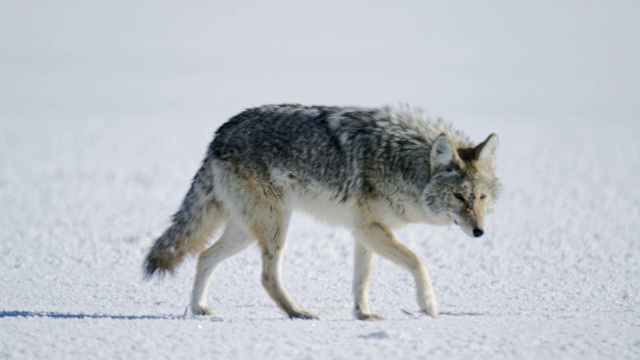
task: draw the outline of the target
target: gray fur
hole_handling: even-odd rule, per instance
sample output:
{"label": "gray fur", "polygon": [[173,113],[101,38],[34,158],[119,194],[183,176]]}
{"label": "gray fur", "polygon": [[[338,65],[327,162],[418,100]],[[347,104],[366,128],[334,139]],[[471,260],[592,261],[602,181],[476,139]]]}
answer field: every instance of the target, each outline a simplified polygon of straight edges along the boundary
{"label": "gray fur", "polygon": [[[415,276],[421,309],[434,317],[437,312],[435,298],[426,269],[415,255],[396,241],[390,230],[408,223],[423,222],[442,225],[455,222],[468,234],[484,227],[484,212],[492,208],[499,195],[499,184],[493,173],[498,142],[494,134],[476,148],[465,135],[441,121],[428,120],[421,111],[404,107],[365,108],[289,105],[268,105],[247,110],[234,117],[218,129],[208,149],[206,157],[169,229],[156,241],[145,262],[145,275],[150,278],[157,270],[173,271],[186,255],[203,252],[215,227],[226,221],[228,228],[219,243],[200,255],[192,303],[193,313],[206,314],[211,313],[204,305],[208,278],[219,263],[257,240],[263,252],[263,284],[276,303],[292,317],[311,318],[315,315],[300,310],[283,289],[279,269],[288,220],[294,208],[301,208],[323,219],[351,227],[358,243],[354,284],[356,317],[363,319],[380,318],[369,312],[367,290],[374,252],[406,267]],[[243,239],[241,244],[227,251],[234,238]]]}

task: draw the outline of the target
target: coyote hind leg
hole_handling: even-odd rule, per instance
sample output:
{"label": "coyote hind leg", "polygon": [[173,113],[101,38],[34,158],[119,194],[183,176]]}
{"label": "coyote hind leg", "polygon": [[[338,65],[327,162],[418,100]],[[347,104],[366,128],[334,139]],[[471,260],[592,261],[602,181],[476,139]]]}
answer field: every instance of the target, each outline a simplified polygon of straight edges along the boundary
{"label": "coyote hind leg", "polygon": [[291,216],[291,210],[282,200],[268,199],[270,203],[262,203],[254,208],[254,214],[250,228],[257,239],[261,248],[263,268],[262,273],[262,284],[269,295],[275,302],[290,318],[307,319],[317,319],[317,316],[309,312],[301,310],[298,306],[290,297],[286,291],[283,284],[281,267],[285,240],[289,220]]}
{"label": "coyote hind leg", "polygon": [[255,240],[249,236],[242,228],[230,219],[221,238],[205,251],[201,253],[198,259],[197,270],[193,288],[190,306],[192,313],[196,315],[212,315],[213,313],[206,305],[206,301],[209,283],[209,281],[216,267],[225,260],[239,253],[249,247]]}

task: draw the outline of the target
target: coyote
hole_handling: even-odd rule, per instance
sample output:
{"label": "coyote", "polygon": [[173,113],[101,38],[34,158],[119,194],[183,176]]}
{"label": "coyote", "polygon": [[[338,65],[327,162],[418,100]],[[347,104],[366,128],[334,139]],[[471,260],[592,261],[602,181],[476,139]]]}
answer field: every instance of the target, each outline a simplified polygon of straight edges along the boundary
{"label": "coyote", "polygon": [[[485,230],[485,214],[492,210],[500,192],[500,185],[494,174],[499,139],[494,133],[477,146],[473,146],[468,137],[440,120],[431,121],[419,110],[405,106],[376,108],[309,106],[285,104],[256,107],[236,115],[218,129],[179,209],[173,216],[171,226],[157,239],[146,257],[144,268],[146,279],[157,272],[172,272],[188,254],[199,254],[190,307],[192,314],[209,315],[213,313],[206,305],[208,282],[214,270],[220,263],[257,242],[262,254],[262,284],[275,303],[291,318],[316,319],[316,315],[300,309],[283,287],[281,265],[287,228],[293,209],[300,209],[328,222],[350,228],[355,239],[355,269],[353,278],[354,316],[362,320],[383,318],[369,310],[368,288],[376,253],[409,271],[415,280],[417,300],[421,312],[436,318],[438,313],[436,298],[428,272],[422,261],[393,235],[392,230],[407,224],[420,222],[436,225],[456,224],[470,237],[481,237]],[[209,237],[222,224],[225,228],[220,238],[210,246]]]}

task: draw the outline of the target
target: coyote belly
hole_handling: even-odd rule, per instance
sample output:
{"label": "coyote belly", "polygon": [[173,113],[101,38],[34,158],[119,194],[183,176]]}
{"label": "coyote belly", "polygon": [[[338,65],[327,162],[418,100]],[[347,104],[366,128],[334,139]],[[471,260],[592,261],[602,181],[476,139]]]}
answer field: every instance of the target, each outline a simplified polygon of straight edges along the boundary
{"label": "coyote belly", "polygon": [[[291,318],[317,318],[314,314],[300,309],[285,290],[280,272],[286,232],[292,211],[300,209],[328,222],[351,228],[355,241],[355,269],[353,282],[354,314],[357,319],[377,319],[382,317],[371,312],[368,299],[368,287],[376,253],[408,270],[415,280],[417,301],[421,311],[433,317],[437,315],[437,302],[429,275],[422,261],[393,235],[392,229],[411,223],[442,225],[456,224],[471,237],[483,236],[485,214],[491,211],[498,197],[500,186],[494,175],[498,138],[494,133],[475,147],[466,136],[440,121],[430,121],[420,111],[407,109],[309,106],[293,105],[268,105],[247,110],[232,118],[218,129],[208,149],[206,156],[169,228],[156,240],[145,261],[145,275],[150,278],[157,272],[173,271],[188,254],[199,254],[190,308],[194,314],[207,315],[213,313],[206,305],[208,282],[215,268],[223,261],[257,242],[262,252],[262,284],[276,304]],[[210,235],[220,226],[225,226],[221,237],[208,248]]]}

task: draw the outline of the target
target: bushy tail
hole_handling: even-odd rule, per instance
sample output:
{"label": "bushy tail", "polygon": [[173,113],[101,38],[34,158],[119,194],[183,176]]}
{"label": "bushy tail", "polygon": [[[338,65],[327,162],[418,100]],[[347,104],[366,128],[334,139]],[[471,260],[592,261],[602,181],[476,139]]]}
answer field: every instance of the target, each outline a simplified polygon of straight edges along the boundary
{"label": "bushy tail", "polygon": [[172,225],[157,239],[147,255],[144,265],[144,273],[145,279],[150,279],[157,271],[161,273],[174,271],[177,266],[183,261],[188,254],[193,254],[202,250],[207,243],[209,238],[223,218],[223,210],[221,204],[215,200],[213,188],[213,173],[209,162],[205,161],[193,179],[191,186],[183,201],[179,210],[172,216]]}

